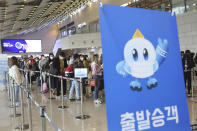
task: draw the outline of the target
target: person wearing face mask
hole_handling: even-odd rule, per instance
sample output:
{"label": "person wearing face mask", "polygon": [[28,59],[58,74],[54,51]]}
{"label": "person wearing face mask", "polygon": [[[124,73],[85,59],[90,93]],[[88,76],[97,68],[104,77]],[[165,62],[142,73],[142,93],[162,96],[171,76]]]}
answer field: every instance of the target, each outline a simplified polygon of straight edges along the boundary
{"label": "person wearing face mask", "polygon": [[[78,64],[80,68],[85,68],[84,63],[84,57],[86,56],[80,55],[79,56],[79,60]],[[86,96],[86,91],[85,82],[85,78],[82,78],[83,91],[83,95]]]}
{"label": "person wearing face mask", "polygon": [[79,64],[80,67],[84,68],[83,60],[84,62],[84,56],[82,55],[80,55]]}
{"label": "person wearing face mask", "polygon": [[83,64],[84,68],[89,68],[90,64],[89,66],[89,61],[87,60],[87,56],[85,55],[83,59]]}
{"label": "person wearing face mask", "polygon": [[35,61],[31,58],[34,56],[30,56],[28,60],[27,61],[26,68],[25,66],[26,70],[28,70],[27,74],[26,74],[28,78],[28,83],[30,83],[30,78],[32,78],[32,72],[31,72],[33,68],[33,61]]}
{"label": "person wearing face mask", "polygon": [[[68,62],[68,66],[65,70],[65,76],[68,78],[73,78],[74,74],[73,67],[73,60],[74,62],[73,58],[70,57],[70,60]],[[68,83],[68,89],[70,90],[72,83],[73,82],[69,80]]]}
{"label": "person wearing face mask", "polygon": [[[32,67],[32,71],[39,71],[39,59],[40,58],[36,57]],[[33,73],[32,79],[33,81],[37,80],[37,78],[41,75],[37,72]]]}
{"label": "person wearing face mask", "polygon": [[[24,71],[25,67],[25,60],[26,59],[22,58],[19,66],[21,70],[22,68]],[[21,71],[21,72],[25,78],[25,72]]]}
{"label": "person wearing face mask", "polygon": [[[75,100],[74,98],[73,100],[73,93],[75,89],[75,93],[76,95],[75,96],[77,101],[80,101],[79,88],[79,82],[78,81],[74,79],[74,80],[71,81],[71,85],[69,95],[69,99],[71,102]],[[80,55],[76,54],[74,56],[74,61],[72,63],[72,69],[74,72],[75,68],[81,68],[79,64],[79,56]],[[74,78],[74,75],[73,76]]]}
{"label": "person wearing face mask", "polygon": [[43,82],[46,82],[46,74],[45,74],[47,63],[48,60],[46,59],[44,55],[41,55],[41,60],[39,62],[39,68],[41,72],[42,70],[42,78]]}
{"label": "person wearing face mask", "polygon": [[[60,52],[59,56],[54,60],[55,65],[56,69],[57,67],[58,75],[63,76],[65,76],[65,69],[66,69],[68,65],[67,66],[67,61],[65,57],[65,53],[64,52]],[[66,80],[63,80],[63,94],[66,99]],[[59,86],[58,85],[57,90],[56,98],[60,98],[61,86]],[[61,85],[61,81],[60,80],[58,84]]]}
{"label": "person wearing face mask", "polygon": [[[40,71],[39,66],[39,58],[37,57],[36,56],[35,61],[33,65],[33,71],[39,71]],[[36,80],[37,87],[38,85],[39,87],[41,83],[40,78],[40,73],[36,72],[35,73],[34,78],[32,79]]]}
{"label": "person wearing face mask", "polygon": [[[53,53],[51,53],[49,54],[49,58],[47,64],[48,66],[49,64],[49,73],[53,75],[58,75],[58,70],[55,63],[55,59]],[[51,87],[52,89],[53,95],[55,95],[55,91],[58,87],[58,78],[56,77],[50,76]]]}

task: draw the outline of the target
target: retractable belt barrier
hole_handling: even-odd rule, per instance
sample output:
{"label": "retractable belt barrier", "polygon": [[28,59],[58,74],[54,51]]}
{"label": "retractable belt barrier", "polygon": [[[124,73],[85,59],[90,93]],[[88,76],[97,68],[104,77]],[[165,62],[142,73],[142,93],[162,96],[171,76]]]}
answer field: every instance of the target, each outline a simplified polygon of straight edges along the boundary
{"label": "retractable belt barrier", "polygon": [[[14,129],[19,129],[23,130],[28,129],[31,131],[32,131],[32,118],[31,105],[31,101],[33,102],[40,111],[41,122],[42,127],[42,131],[46,131],[46,125],[45,120],[47,119],[51,126],[57,131],[61,131],[61,129],[50,119],[45,111],[45,106],[42,106],[32,97],[29,89],[23,87],[23,85],[20,85],[20,91],[21,107],[21,114],[17,114],[16,111],[15,95],[14,90],[15,83],[13,79],[10,80],[11,77],[8,76],[9,81],[13,80],[12,81],[12,85],[11,87],[9,82],[8,85],[8,92],[9,90],[12,95],[11,96],[11,106],[13,106],[13,115],[10,115],[15,118],[19,116],[23,116],[21,118],[21,125],[18,126]],[[24,113],[23,96],[23,91],[26,94],[28,107],[28,124],[24,124]],[[9,95],[8,98],[10,97]]]}
{"label": "retractable belt barrier", "polygon": [[[81,101],[81,111],[80,115],[77,116],[76,119],[87,119],[91,117],[87,115],[84,115],[83,112],[83,92],[82,83],[82,79],[80,78],[81,79],[77,78],[79,79],[74,78],[70,78],[61,76],[48,73],[44,72],[45,75],[49,76],[49,92],[50,94],[49,99],[54,99],[51,94],[51,82],[50,77],[55,77],[61,79],[61,104],[62,105],[58,106],[58,108],[63,110],[67,108],[68,108],[68,107],[64,105],[64,100],[63,85],[63,80],[73,81],[74,80],[79,82],[80,83],[80,87]],[[26,70],[20,69],[21,71],[28,72],[35,72],[40,73],[41,81],[41,91],[43,94],[42,85],[42,73],[43,73],[42,71],[38,71]],[[93,80],[91,79],[85,79],[89,81],[89,80]],[[38,106],[37,102],[36,104],[35,102],[34,104]],[[31,76],[30,78],[30,83],[31,81]],[[27,77],[26,80],[27,82]],[[33,99],[32,101],[34,101]],[[31,91],[31,88],[30,89]]]}
{"label": "retractable belt barrier", "polygon": [[56,131],[61,131],[61,130],[49,117],[45,111],[44,114],[45,117],[48,121],[54,128]]}

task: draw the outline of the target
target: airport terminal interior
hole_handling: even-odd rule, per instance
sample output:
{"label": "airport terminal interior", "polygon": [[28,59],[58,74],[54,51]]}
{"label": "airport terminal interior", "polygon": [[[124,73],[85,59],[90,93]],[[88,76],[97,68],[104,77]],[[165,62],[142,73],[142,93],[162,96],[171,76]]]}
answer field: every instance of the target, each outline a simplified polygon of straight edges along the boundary
{"label": "airport terminal interior", "polygon": [[[192,131],[197,130],[197,0],[0,0],[0,41],[1,39],[0,57],[0,131],[17,131],[21,130],[38,131],[112,131],[120,131],[119,129],[115,130],[110,130],[108,125],[111,122],[107,115],[107,108],[111,106],[106,104],[106,97],[112,100],[107,95],[106,89],[108,84],[105,83],[104,75],[105,65],[104,67],[100,22],[99,8],[102,8],[103,4],[122,6],[122,8],[138,8],[142,9],[155,10],[159,12],[170,12],[173,16],[176,15],[176,19],[178,32],[178,37],[180,48],[180,58],[182,58],[182,65],[178,65],[183,68],[184,75],[179,77],[186,79],[179,83],[184,83],[185,90],[184,95],[186,99],[189,113],[189,118]],[[135,131],[130,128],[121,131]],[[171,131],[184,131],[182,130],[168,130]],[[128,102],[131,100],[126,100],[122,102]]]}

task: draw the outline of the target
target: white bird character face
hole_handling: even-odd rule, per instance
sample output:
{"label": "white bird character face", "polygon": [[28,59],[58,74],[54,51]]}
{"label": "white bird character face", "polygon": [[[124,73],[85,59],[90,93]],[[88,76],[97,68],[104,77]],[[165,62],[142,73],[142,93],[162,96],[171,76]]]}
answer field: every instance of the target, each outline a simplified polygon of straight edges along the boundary
{"label": "white bird character face", "polygon": [[134,77],[139,78],[144,78],[152,76],[154,74],[153,67],[154,64],[156,60],[156,54],[155,49],[150,41],[147,40],[143,38],[136,38],[129,40],[125,46],[124,51],[124,55],[125,61],[129,68],[130,68],[130,72],[126,71]]}

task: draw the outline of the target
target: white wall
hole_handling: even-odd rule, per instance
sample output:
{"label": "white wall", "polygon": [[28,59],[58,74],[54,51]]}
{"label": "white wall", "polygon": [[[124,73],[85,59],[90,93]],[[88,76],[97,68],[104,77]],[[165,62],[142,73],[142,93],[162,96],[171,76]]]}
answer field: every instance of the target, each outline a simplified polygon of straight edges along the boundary
{"label": "white wall", "polygon": [[[52,52],[53,50],[53,48],[55,44],[56,40],[58,36],[59,30],[57,26],[56,25],[52,25],[54,26],[47,27],[42,30],[24,35],[9,37],[7,39],[25,39],[29,40],[27,39],[31,40],[35,39],[39,40],[38,39],[42,41],[42,53],[39,54],[47,54]],[[5,39],[7,38],[3,38]],[[31,54],[33,54],[32,52]],[[37,52],[36,54],[38,54]]]}
{"label": "white wall", "polygon": [[181,50],[186,50],[188,49],[192,51],[197,52],[197,12],[191,12],[183,14],[177,16],[177,21],[179,36],[179,38]]}
{"label": "white wall", "polygon": [[82,34],[78,34],[66,37],[61,39],[62,46],[62,50],[73,49],[86,48],[97,47],[101,47],[101,41],[100,32],[96,32],[98,33],[92,33]]}

